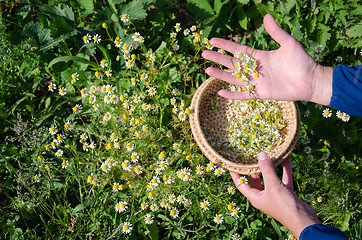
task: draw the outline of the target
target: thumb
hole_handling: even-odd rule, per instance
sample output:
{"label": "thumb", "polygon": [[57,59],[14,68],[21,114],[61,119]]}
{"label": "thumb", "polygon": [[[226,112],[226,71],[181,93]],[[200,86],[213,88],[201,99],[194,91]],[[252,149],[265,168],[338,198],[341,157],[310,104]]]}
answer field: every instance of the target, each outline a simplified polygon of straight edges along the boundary
{"label": "thumb", "polygon": [[272,161],[268,155],[266,153],[262,152],[258,155],[259,166],[264,180],[265,189],[270,188],[280,183],[280,179],[278,177],[276,173],[275,168]]}
{"label": "thumb", "polygon": [[285,31],[278,25],[274,19],[271,14],[266,14],[268,15],[265,15],[263,20],[265,29],[272,38],[282,46],[285,45],[287,45],[289,40],[294,38]]}

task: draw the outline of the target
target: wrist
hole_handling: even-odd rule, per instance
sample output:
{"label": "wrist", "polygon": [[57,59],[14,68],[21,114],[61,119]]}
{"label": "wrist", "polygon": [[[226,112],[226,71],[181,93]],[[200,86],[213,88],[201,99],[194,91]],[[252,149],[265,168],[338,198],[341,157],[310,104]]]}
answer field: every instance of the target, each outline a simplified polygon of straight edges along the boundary
{"label": "wrist", "polygon": [[318,64],[314,71],[312,75],[312,90],[313,92],[310,100],[309,101],[324,105],[329,105],[332,95],[332,91],[333,71],[333,67],[329,67],[323,66]]}
{"label": "wrist", "polygon": [[295,209],[289,213],[290,218],[286,219],[285,223],[282,223],[285,227],[291,231],[294,236],[298,239],[303,230],[309,226],[316,224],[320,224],[321,223],[318,218],[313,208],[306,203],[301,200],[300,200]]}

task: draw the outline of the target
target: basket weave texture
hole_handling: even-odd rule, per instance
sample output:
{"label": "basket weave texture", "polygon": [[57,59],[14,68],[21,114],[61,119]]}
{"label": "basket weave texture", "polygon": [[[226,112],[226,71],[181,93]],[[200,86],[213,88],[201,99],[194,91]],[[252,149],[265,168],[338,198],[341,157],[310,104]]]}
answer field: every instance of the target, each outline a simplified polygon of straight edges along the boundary
{"label": "basket weave texture", "polygon": [[[193,136],[204,155],[211,161],[224,169],[244,175],[250,175],[260,173],[260,169],[256,159],[246,162],[237,157],[237,153],[231,152],[231,156],[235,156],[227,159],[220,155],[217,150],[212,147],[207,140],[203,132],[202,123],[207,124],[209,129],[212,129],[213,134],[219,133],[222,127],[230,114],[237,116],[241,114],[235,112],[235,110],[227,104],[229,100],[224,98],[220,98],[222,108],[210,112],[208,106],[210,102],[210,98],[214,97],[221,88],[228,84],[223,81],[212,77],[208,79],[198,88],[193,97],[190,108],[190,124]],[[284,160],[293,150],[299,138],[300,126],[300,114],[296,103],[289,101],[277,101],[283,113],[283,119],[286,120],[287,124],[281,135],[282,139],[281,143],[277,146],[273,146],[272,150],[268,153],[274,164],[274,166],[281,164]]]}

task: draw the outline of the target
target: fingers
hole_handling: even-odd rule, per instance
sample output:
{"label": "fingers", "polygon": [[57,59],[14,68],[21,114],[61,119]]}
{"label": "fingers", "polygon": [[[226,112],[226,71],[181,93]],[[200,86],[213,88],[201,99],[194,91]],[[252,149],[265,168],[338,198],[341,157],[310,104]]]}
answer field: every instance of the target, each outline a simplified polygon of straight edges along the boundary
{"label": "fingers", "polygon": [[281,28],[276,22],[272,16],[273,15],[268,14],[266,15],[265,15],[263,20],[265,29],[272,38],[282,46],[287,45],[290,40],[293,39],[294,41],[294,38]]}
{"label": "fingers", "polygon": [[255,99],[255,96],[251,94],[247,91],[237,92],[226,90],[220,90],[218,93],[220,96],[228,99],[235,100],[250,100]]}
{"label": "fingers", "polygon": [[282,181],[287,188],[292,191],[294,191],[293,181],[292,170],[292,163],[291,158],[289,155],[284,162],[283,167],[283,174]]}
{"label": "fingers", "polygon": [[210,67],[205,70],[205,71],[207,74],[211,76],[229,83],[235,85],[240,86],[245,84],[242,84],[241,80],[233,76],[231,72],[226,72],[226,71],[215,68]]}
{"label": "fingers", "polygon": [[260,170],[261,170],[264,181],[265,189],[271,188],[276,185],[281,183],[276,173],[275,168],[272,161],[268,155],[265,153],[263,152],[258,155],[258,157]]}
{"label": "fingers", "polygon": [[253,187],[261,191],[264,189],[263,185],[261,183],[260,178],[260,174],[253,174],[255,175],[251,175],[249,179],[249,184]]}
{"label": "fingers", "polygon": [[[249,185],[251,184],[242,184],[244,185],[239,185],[237,188],[242,194],[252,202],[257,196],[258,193],[260,193],[260,190],[256,189]],[[230,174],[233,180],[235,185],[237,186],[238,182],[239,177],[240,179],[240,174],[234,173],[235,172],[230,172]]]}
{"label": "fingers", "polygon": [[236,43],[235,42],[219,38],[213,38],[210,40],[210,44],[218,48],[223,49],[229,52],[234,54],[237,53],[246,53],[250,56],[257,51],[250,47]]}
{"label": "fingers", "polygon": [[202,53],[202,57],[208,60],[221,64],[226,67],[230,69],[235,69],[235,65],[238,61],[237,59],[228,55],[213,51],[207,50],[206,50]]}

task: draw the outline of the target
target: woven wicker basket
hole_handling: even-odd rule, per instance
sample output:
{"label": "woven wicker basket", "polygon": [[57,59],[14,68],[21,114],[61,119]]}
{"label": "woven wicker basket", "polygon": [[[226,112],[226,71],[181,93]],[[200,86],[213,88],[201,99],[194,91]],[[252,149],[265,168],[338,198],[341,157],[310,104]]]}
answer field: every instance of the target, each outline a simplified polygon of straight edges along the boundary
{"label": "woven wicker basket", "polygon": [[[221,109],[216,110],[211,113],[207,111],[210,98],[216,95],[218,91],[228,84],[223,81],[212,77],[211,77],[200,86],[194,94],[190,108],[190,125],[195,140],[206,157],[211,161],[224,169],[244,175],[250,175],[260,173],[260,169],[256,159],[253,159],[247,163],[236,157],[227,159],[220,155],[208,142],[204,134],[200,123],[206,120],[206,124],[216,133],[220,131],[220,127],[227,118],[226,114],[235,113],[235,109],[230,109],[227,104],[228,100],[223,98],[219,99],[225,107]],[[300,129],[300,118],[299,111],[296,104],[294,102],[286,101],[277,101],[283,113],[283,118],[287,120],[287,125],[283,131],[281,144],[274,146],[269,154],[275,166],[281,164],[284,160],[292,151],[298,140]]]}

